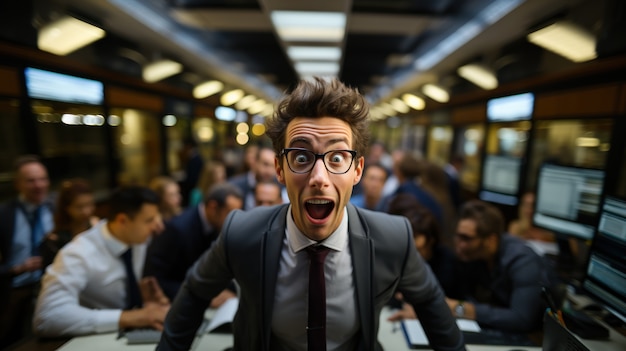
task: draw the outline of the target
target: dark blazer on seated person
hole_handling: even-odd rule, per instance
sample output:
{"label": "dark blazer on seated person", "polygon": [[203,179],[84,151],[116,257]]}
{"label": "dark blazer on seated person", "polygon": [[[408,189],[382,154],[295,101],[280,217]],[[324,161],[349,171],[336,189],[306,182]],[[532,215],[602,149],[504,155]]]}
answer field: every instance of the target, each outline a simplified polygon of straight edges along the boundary
{"label": "dark blazer on seated person", "polygon": [[155,236],[148,247],[144,272],[144,276],[155,276],[166,296],[172,301],[176,295],[186,275],[187,271],[200,256],[207,250],[217,237],[219,233],[210,226],[203,218],[203,205],[197,205],[189,208],[179,215],[166,222],[164,231],[160,234]]}
{"label": "dark blazer on seated person", "polygon": [[[276,350],[272,334],[272,317],[281,257],[286,240],[286,219],[290,204],[271,207],[259,207],[245,212],[237,210],[230,213],[214,246],[201,257],[191,269],[187,278],[175,300],[166,320],[158,350],[180,350],[189,349],[209,303],[234,278],[240,286],[239,307],[233,326],[234,350]],[[444,300],[443,293],[432,272],[415,249],[409,223],[405,218],[356,208],[347,203],[348,247],[351,253],[356,312],[360,330],[356,334],[358,350],[374,351],[383,349],[377,341],[380,311],[396,291],[402,292],[406,301],[414,307],[435,350],[464,350],[463,338]]]}

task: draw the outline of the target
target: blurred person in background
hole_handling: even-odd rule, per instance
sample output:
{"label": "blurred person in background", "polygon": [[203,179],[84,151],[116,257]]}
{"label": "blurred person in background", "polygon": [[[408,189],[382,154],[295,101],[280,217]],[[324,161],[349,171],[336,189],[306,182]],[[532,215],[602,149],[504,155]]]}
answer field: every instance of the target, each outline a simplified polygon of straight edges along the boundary
{"label": "blurred person in background", "polygon": [[360,182],[362,191],[360,194],[353,194],[350,200],[351,203],[358,207],[374,210],[377,209],[382,198],[382,191],[388,175],[386,168],[379,163],[372,163],[365,166],[364,174]]}
{"label": "blurred person in background", "polygon": [[424,160],[421,162],[420,181],[420,186],[434,198],[440,206],[444,220],[441,223],[441,242],[450,247],[452,247],[453,236],[456,229],[456,221],[457,211],[450,192],[450,183],[449,178],[443,168],[435,163]]}
{"label": "blurred person in background", "polygon": [[79,178],[62,181],[58,194],[54,214],[54,227],[52,231],[46,235],[40,247],[40,252],[43,261],[42,266],[44,270],[54,259],[58,251],[78,234],[85,231],[90,228],[98,222],[99,218],[94,215],[95,211],[95,203],[93,191],[91,186],[87,180]]}
{"label": "blurred person in background", "polygon": [[454,284],[455,274],[455,263],[456,259],[453,251],[442,244],[441,236],[442,232],[439,223],[433,214],[425,207],[421,205],[414,197],[409,194],[399,194],[390,201],[389,213],[406,217],[410,222],[413,232],[413,237],[416,250],[419,252],[429,265],[437,278],[445,293],[450,292]]}
{"label": "blurred person in background", "polygon": [[281,204],[283,203],[282,195],[282,191],[281,184],[276,181],[263,181],[258,183],[255,188],[255,196],[256,206],[271,206]]}
{"label": "blurred person in background", "polygon": [[47,169],[38,156],[34,155],[25,155],[17,158],[14,165],[16,198],[0,205],[0,350],[31,334],[31,323],[34,305],[34,300],[38,291],[42,270],[42,259],[38,250],[46,233],[52,230],[54,225],[53,219],[54,201],[49,194],[50,182]]}
{"label": "blurred person in background", "polygon": [[388,195],[381,200],[378,211],[388,212],[390,202],[393,197],[399,194],[407,193],[415,197],[419,203],[429,209],[435,216],[441,226],[444,220],[443,215],[443,211],[440,203],[427,191],[422,187],[420,179],[423,160],[408,152],[403,152],[398,162],[394,164],[394,168],[393,172],[398,180],[398,186],[392,194]]}
{"label": "blurred person in background", "polygon": [[461,262],[454,281],[455,286],[447,301],[451,310],[456,317],[475,320],[484,328],[490,328],[510,332],[525,333],[540,330],[542,326],[542,318],[545,307],[541,295],[542,287],[554,285],[548,278],[553,276],[541,258],[524,241],[505,232],[504,219],[499,209],[493,205],[479,200],[470,200],[463,205],[460,211],[454,242],[456,256]]}
{"label": "blurred person in background", "polygon": [[111,195],[108,205],[109,212],[107,218],[79,235],[59,251],[53,263],[46,268],[32,323],[36,334],[45,337],[71,336],[113,332],[123,329],[148,327],[160,329],[169,307],[169,301],[163,294],[153,276],[139,279],[144,266],[147,243],[162,225],[158,207],[159,197],[147,187],[127,186],[116,189]]}
{"label": "blurred person in background", "polygon": [[[215,184],[208,192],[203,203],[188,208],[182,213],[165,224],[165,230],[159,235],[154,237],[148,248],[144,276],[155,276],[168,299],[174,299],[179,290],[181,285],[185,278],[188,270],[195,262],[213,243],[218,237],[226,216],[234,209],[240,209],[242,205],[242,196],[240,189],[229,183]],[[225,300],[226,295],[216,300],[213,306],[216,307]],[[230,297],[234,296],[235,290],[230,288]]]}
{"label": "blurred person in background", "polygon": [[555,238],[554,233],[541,228],[535,227],[533,224],[533,220],[535,201],[535,193],[532,191],[527,191],[522,196],[518,208],[518,218],[510,222],[508,227],[508,231],[511,235],[519,237],[526,240],[532,240],[550,242],[554,242]]}
{"label": "blurred person in background", "polygon": [[157,176],[151,180],[148,187],[159,196],[159,210],[163,221],[167,221],[179,214],[183,211],[182,202],[182,197],[179,184],[172,178],[167,176]]}
{"label": "blurred person in background", "polygon": [[[237,175],[228,179],[228,182],[238,187],[242,192],[244,200],[243,209],[248,210],[256,206],[256,202],[254,196],[254,188],[258,182],[267,181],[276,181],[276,175],[274,166],[275,152],[269,145],[260,145],[257,152],[253,168],[249,172]],[[283,191],[283,201],[286,197],[285,191]]]}
{"label": "blurred person in background", "polygon": [[224,163],[218,160],[208,160],[204,165],[198,181],[197,186],[192,189],[189,195],[189,206],[195,206],[203,202],[206,194],[210,188],[219,183],[225,182],[227,178],[226,167]]}

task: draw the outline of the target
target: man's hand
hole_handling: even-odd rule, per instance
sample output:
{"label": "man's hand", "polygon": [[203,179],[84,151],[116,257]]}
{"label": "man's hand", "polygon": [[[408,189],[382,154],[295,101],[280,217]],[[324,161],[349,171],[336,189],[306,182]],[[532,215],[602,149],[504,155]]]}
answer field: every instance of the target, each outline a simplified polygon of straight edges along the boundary
{"label": "man's hand", "polygon": [[13,266],[12,269],[14,275],[19,275],[26,272],[30,272],[40,270],[42,267],[42,256],[33,256],[26,259],[25,261],[18,265]]}
{"label": "man's hand", "polygon": [[169,304],[166,305],[153,302],[144,302],[142,309],[126,310],[122,311],[119,322],[120,329],[133,328],[153,328],[159,330],[163,330],[163,326],[165,318],[169,310],[170,306]]}
{"label": "man's hand", "polygon": [[212,308],[217,308],[219,307],[230,298],[237,297],[237,295],[233,292],[231,290],[225,289],[219,295],[212,299],[210,306]]}
{"label": "man's hand", "polygon": [[151,302],[163,305],[169,305],[170,301],[169,300],[160,287],[155,277],[149,276],[141,279],[139,283],[139,287],[144,304]]}
{"label": "man's hand", "polygon": [[400,321],[404,319],[417,319],[417,318],[416,314],[413,308],[410,304],[404,303],[402,309],[398,311],[391,315],[388,319],[388,321],[394,322],[395,321]]}

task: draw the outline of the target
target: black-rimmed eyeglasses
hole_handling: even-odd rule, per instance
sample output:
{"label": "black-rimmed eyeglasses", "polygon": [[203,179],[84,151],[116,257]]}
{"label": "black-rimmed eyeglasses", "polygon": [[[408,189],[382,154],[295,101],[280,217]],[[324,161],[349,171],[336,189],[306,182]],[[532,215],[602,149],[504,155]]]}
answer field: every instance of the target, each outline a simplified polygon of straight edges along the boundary
{"label": "black-rimmed eyeglasses", "polygon": [[322,159],[327,171],[333,174],[345,174],[350,169],[357,152],[353,150],[331,150],[321,154],[317,154],[307,149],[297,148],[286,148],[281,151],[280,156],[285,156],[289,168],[292,172],[300,174],[309,173],[314,167],[318,159]]}

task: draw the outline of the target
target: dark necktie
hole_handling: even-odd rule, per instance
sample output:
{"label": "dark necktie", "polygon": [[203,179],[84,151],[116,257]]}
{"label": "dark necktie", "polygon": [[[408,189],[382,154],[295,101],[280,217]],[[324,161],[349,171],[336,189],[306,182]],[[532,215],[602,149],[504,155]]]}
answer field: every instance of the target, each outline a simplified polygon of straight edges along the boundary
{"label": "dark necktie", "polygon": [[132,247],[127,250],[121,256],[123,260],[127,276],[127,300],[126,309],[131,309],[143,306],[142,305],[142,301],[136,277],[134,273],[132,261]]}
{"label": "dark necktie", "polygon": [[39,205],[35,210],[31,211],[27,211],[24,206],[20,206],[30,226],[31,232],[31,256],[39,256],[39,246],[44,236],[43,219],[42,221],[43,213],[43,205]]}
{"label": "dark necktie", "polygon": [[306,249],[310,259],[309,276],[308,322],[307,331],[308,351],[326,351],[326,335],[325,331],[326,317],[326,294],[324,272],[324,261],[330,250],[323,246],[309,246]]}

